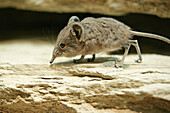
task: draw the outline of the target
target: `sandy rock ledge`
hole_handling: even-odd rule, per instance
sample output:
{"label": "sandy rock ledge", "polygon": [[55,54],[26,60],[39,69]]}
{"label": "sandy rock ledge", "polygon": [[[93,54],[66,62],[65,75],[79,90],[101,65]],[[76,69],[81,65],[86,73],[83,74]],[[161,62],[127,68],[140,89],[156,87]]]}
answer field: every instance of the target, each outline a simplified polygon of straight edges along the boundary
{"label": "sandy rock ledge", "polygon": [[[119,55],[108,56],[108,55],[102,53],[97,55],[97,60],[93,63],[87,63],[86,58],[83,63],[76,64],[72,63],[72,59],[62,58],[56,59],[55,64],[51,66],[49,66],[48,62],[51,55],[51,51],[46,51],[48,47],[46,43],[22,41],[22,49],[18,45],[21,41],[12,42],[12,41],[8,43],[4,42],[0,44],[0,50],[7,49],[3,53],[1,50],[0,63],[0,112],[11,112],[15,113],[22,112],[43,112],[72,113],[80,112],[81,113],[103,113],[101,112],[110,113],[133,113],[137,112],[152,113],[166,113],[170,112],[170,57],[168,56],[152,54],[147,54],[143,55],[144,62],[139,64],[134,62],[138,55],[130,55],[128,56],[122,69],[116,69],[113,65],[116,58],[120,59],[123,56]],[[18,53],[22,53],[27,48],[32,49],[32,51],[28,51],[20,56]],[[9,53],[16,57],[10,57]],[[15,48],[15,52],[11,50]],[[16,59],[22,59],[23,59],[19,61]],[[9,47],[13,45],[13,48]],[[25,56],[30,56],[29,58]],[[30,57],[34,55],[34,57]]]}
{"label": "sandy rock ledge", "polygon": [[19,0],[0,0],[0,8],[13,8],[25,10],[39,11],[52,12],[59,12],[57,13],[65,12],[67,13],[76,12],[95,13],[109,15],[123,15],[129,13],[141,13],[155,15],[162,17],[170,18],[170,1],[168,0],[65,0]]}

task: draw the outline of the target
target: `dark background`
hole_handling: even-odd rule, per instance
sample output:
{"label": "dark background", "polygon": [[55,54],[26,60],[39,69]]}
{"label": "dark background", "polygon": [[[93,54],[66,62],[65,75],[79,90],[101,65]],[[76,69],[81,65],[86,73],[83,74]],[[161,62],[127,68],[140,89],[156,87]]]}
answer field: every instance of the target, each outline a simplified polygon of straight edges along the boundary
{"label": "dark background", "polygon": [[[84,13],[52,13],[42,12],[24,11],[13,9],[0,9],[0,41],[12,40],[19,39],[32,39],[48,41],[52,43],[57,39],[57,35],[62,28],[66,25],[69,18],[74,15],[78,16],[81,20],[86,17],[103,17],[107,15],[103,15]],[[107,16],[107,17],[111,17],[116,19],[124,23],[132,28],[133,30],[147,32],[158,34],[170,38],[170,19],[164,18],[160,18],[156,16],[151,15],[137,14],[127,14],[129,15],[121,16]],[[140,37],[135,37],[133,38],[138,39],[140,47],[141,47],[142,53],[154,53],[161,54],[170,55],[170,45],[164,42],[157,40],[146,38]],[[134,52],[134,48],[131,48],[131,52]],[[119,52],[114,52],[117,53],[122,53],[122,51],[117,51]]]}

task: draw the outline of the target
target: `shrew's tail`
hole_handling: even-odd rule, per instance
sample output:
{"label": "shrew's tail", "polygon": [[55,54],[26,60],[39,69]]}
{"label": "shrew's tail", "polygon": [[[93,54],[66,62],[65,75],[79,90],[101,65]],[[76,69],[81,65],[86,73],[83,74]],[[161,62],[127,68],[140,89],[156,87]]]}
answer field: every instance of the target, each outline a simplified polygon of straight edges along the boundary
{"label": "shrew's tail", "polygon": [[156,39],[161,40],[168,43],[169,45],[170,43],[170,39],[167,38],[162,36],[150,33],[147,33],[135,31],[131,31],[129,32],[133,35],[139,36],[152,38]]}

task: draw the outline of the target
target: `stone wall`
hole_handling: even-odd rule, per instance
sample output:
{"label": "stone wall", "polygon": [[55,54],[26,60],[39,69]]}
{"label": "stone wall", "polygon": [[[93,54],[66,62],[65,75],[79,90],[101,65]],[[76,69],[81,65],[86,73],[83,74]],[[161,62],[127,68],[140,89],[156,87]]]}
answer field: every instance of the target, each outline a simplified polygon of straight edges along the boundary
{"label": "stone wall", "polygon": [[168,0],[4,0],[0,0],[0,8],[13,8],[25,10],[39,11],[52,12],[62,13],[65,12],[69,13],[74,12],[80,12],[93,13],[109,15],[123,15],[129,13],[142,13],[147,14],[156,15],[160,17],[170,18],[170,1]]}

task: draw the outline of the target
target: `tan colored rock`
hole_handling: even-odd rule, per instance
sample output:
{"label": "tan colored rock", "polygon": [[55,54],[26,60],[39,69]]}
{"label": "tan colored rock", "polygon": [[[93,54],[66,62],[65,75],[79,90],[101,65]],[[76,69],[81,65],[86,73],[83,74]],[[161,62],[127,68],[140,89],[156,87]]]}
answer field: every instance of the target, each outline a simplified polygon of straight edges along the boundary
{"label": "tan colored rock", "polygon": [[7,7],[25,10],[39,11],[52,12],[56,12],[60,13],[67,12],[65,13],[78,12],[93,13],[109,15],[123,15],[129,13],[141,13],[155,15],[162,17],[170,18],[170,1],[168,0],[69,0],[63,1],[65,0],[14,0],[0,0],[0,7],[3,8],[9,8]]}
{"label": "tan colored rock", "polygon": [[121,69],[116,69],[114,66],[114,61],[116,58],[120,59],[123,55],[114,55],[110,56],[103,53],[97,54],[97,60],[93,63],[89,63],[85,60],[83,63],[77,64],[72,63],[72,58],[57,58],[54,65],[53,64],[50,68],[49,61],[51,57],[52,47],[50,50],[49,43],[37,41],[15,40],[17,41],[8,41],[0,42],[0,112],[7,111],[25,112],[26,110],[29,112],[42,112],[42,110],[52,112],[61,111],[67,113],[77,112],[86,113],[101,113],[103,112],[108,113],[112,112],[119,113],[130,113],[150,111],[152,113],[159,113],[170,112],[170,57],[168,56],[153,54],[143,54],[144,62],[139,64],[134,62],[138,55],[129,55],[126,59],[124,67]]}

